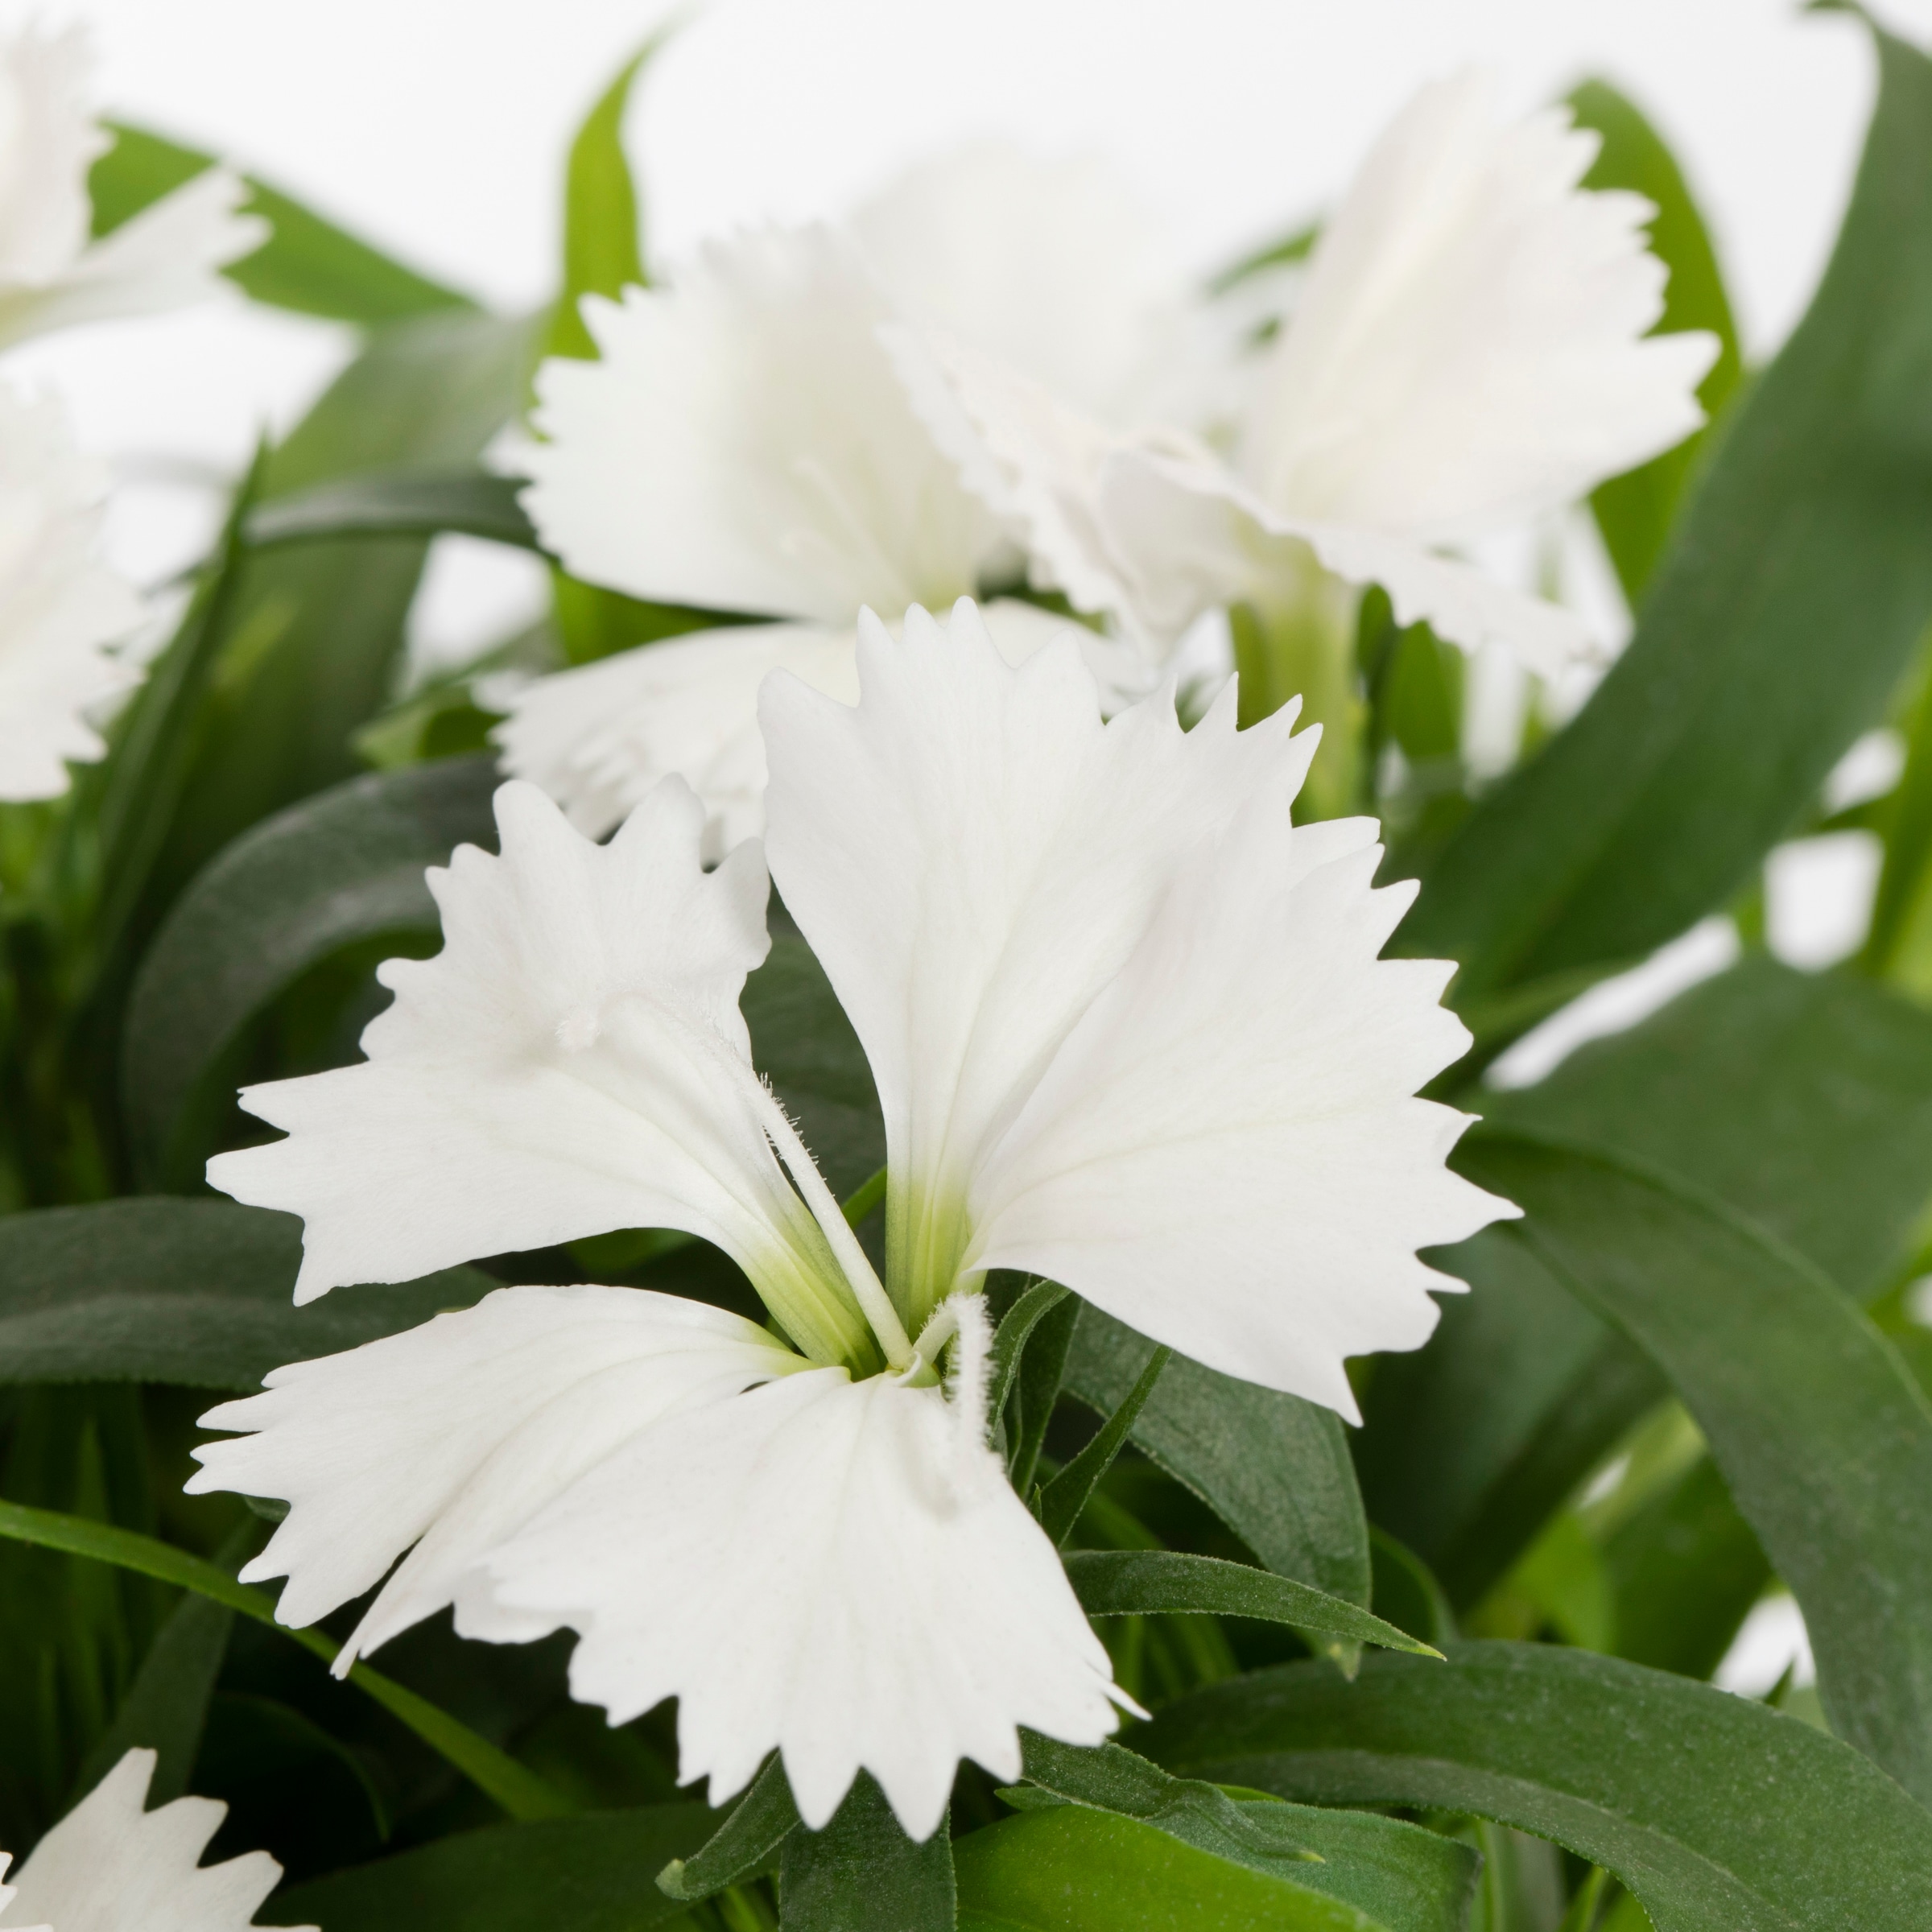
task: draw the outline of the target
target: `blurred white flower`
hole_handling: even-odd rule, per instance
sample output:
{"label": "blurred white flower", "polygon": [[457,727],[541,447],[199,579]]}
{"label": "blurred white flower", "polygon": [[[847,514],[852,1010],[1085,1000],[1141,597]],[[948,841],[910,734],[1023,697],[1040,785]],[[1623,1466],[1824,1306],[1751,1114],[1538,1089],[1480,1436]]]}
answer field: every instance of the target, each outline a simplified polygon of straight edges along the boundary
{"label": "blurred white flower", "polygon": [[[151,1749],[130,1750],[86,1798],[43,1836],[10,1885],[0,1882],[0,1917],[7,1932],[250,1932],[254,1913],[280,1879],[282,1867],[265,1852],[252,1852],[206,1868],[198,1863],[228,1807],[208,1798],[185,1796],[150,1811],[142,1809],[157,1758]],[[0,1879],[10,1861],[0,1853]]]}
{"label": "blurred white flower", "polygon": [[[1185,734],[1164,697],[1102,722],[1097,686],[1067,639],[1011,667],[968,604],[944,627],[914,610],[897,642],[869,616],[861,624],[856,708],[782,676],[763,687],[773,874],[864,1042],[885,1108],[890,1177],[883,1283],[752,1063],[737,995],[764,951],[765,861],[754,844],[704,872],[700,804],[668,780],[600,848],[526,785],[499,793],[500,859],[465,848],[431,882],[444,913],[444,952],[382,969],[397,1001],[365,1034],[365,1064],[246,1091],[243,1104],[289,1137],[210,1163],[215,1186],[306,1221],[299,1297],[634,1225],[685,1228],[738,1261],[786,1340],[715,1310],[630,1290],[514,1288],[406,1335],[274,1374],[268,1391],[204,1419],[258,1434],[204,1447],[195,1486],[288,1497],[291,1513],[246,1577],[289,1576],[280,1615],[310,1621],[391,1575],[345,1656],[452,1602],[460,1631],[503,1641],[576,1628],[573,1688],[623,1718],[678,1695],[683,1771],[727,1796],[778,1745],[807,1823],[823,1823],[863,1766],[916,1837],[937,1825],[960,1755],[1015,1776],[1018,1725],[1092,1743],[1113,1727],[1107,1665],[1046,1543],[984,1447],[983,1320],[974,1291],[993,1267],[1044,1273],[1150,1335],[1224,1370],[1355,1413],[1344,1358],[1422,1342],[1448,1280],[1416,1257],[1513,1211],[1447,1170],[1464,1117],[1414,1096],[1468,1041],[1439,1001],[1447,965],[1377,957],[1414,888],[1374,889],[1375,826],[1364,819],[1290,828],[1313,742],[1285,713],[1237,736],[1228,702]],[[950,1343],[952,1395],[932,1385]]]}
{"label": "blurred white flower", "polygon": [[[543,365],[526,506],[548,547],[577,577],[643,598],[787,620],[770,626],[701,631],[531,684],[498,733],[507,771],[539,783],[585,832],[602,834],[668,773],[686,776],[712,813],[714,850],[760,829],[764,770],[753,700],[765,671],[783,667],[819,688],[850,692],[858,611],[871,607],[895,622],[914,605],[936,608],[1019,572],[1018,555],[914,416],[878,335],[893,306],[848,237],[815,228],[759,233],[709,246],[661,290],[629,290],[621,305],[588,299],[584,310],[602,359]],[[1121,679],[1121,654],[1091,632],[1016,601],[994,601],[985,614],[1003,650],[1017,661],[1050,634],[1071,634],[1110,688]]]}
{"label": "blurred white flower", "polygon": [[1214,605],[1295,605],[1309,594],[1309,556],[1348,583],[1381,584],[1403,624],[1422,620],[1467,649],[1498,640],[1539,672],[1560,669],[1591,646],[1571,613],[1506,586],[1437,547],[1549,511],[1682,440],[1702,422],[1695,389],[1718,350],[1709,334],[1645,335],[1661,314],[1666,270],[1648,250],[1642,225],[1653,210],[1638,196],[1580,190],[1597,141],[1553,109],[1511,126],[1496,120],[1488,80],[1468,76],[1426,88],[1377,142],[1317,245],[1289,324],[1264,352],[1226,460],[1179,431],[1124,436],[968,341],[901,332],[894,351],[921,412],[977,494],[1025,539],[1038,584],[1063,589],[1080,608],[1110,612],[1127,633],[1162,649]]}
{"label": "blurred white flower", "polygon": [[99,535],[106,480],[99,465],[75,452],[62,409],[52,398],[27,398],[0,385],[0,799],[19,801],[57,796],[68,787],[67,762],[97,759],[105,748],[87,713],[100,700],[139,681],[139,672],[106,648],[126,638],[143,614],[140,601],[100,557]]}
{"label": "blurred white flower", "polygon": [[88,169],[110,141],[94,121],[88,90],[93,61],[86,34],[76,27],[50,34],[31,27],[0,39],[0,347],[76,323],[160,312],[201,299],[216,291],[218,270],[259,246],[270,231],[265,221],[237,213],[247,188],[229,170],[207,170],[97,240],[92,238]]}

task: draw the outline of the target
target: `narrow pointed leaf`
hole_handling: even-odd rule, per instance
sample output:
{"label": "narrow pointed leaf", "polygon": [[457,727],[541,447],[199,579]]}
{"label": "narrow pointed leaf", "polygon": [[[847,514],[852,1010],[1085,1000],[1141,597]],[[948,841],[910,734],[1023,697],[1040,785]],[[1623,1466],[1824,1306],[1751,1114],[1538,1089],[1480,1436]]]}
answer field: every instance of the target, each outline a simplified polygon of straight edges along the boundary
{"label": "narrow pointed leaf", "polygon": [[1352,1686],[1314,1663],[1283,1666],[1211,1687],[1170,1706],[1135,1741],[1175,1772],[1262,1789],[1308,1803],[1411,1805],[1472,1814],[1552,1839],[1610,1872],[1641,1900],[1657,1932],[1912,1932],[1932,1922],[1932,1817],[1860,1752],[1754,1702],[1628,1663],[1556,1646],[1490,1643],[1453,1645],[1447,1665],[1381,1653],[1370,1657]]}
{"label": "narrow pointed leaf", "polygon": [[733,1810],[699,1850],[668,1863],[657,1876],[657,1884],[667,1897],[685,1902],[696,1902],[747,1880],[775,1871],[780,1847],[801,1825],[780,1756],[775,1752]]}
{"label": "narrow pointed leaf", "polygon": [[1804,810],[1834,763],[1859,733],[1879,720],[1932,610],[1932,60],[1880,33],[1880,99],[1844,228],[1814,304],[1773,364],[1739,402],[1648,590],[1636,638],[1577,718],[1525,766],[1485,795],[1436,861],[1398,943],[1406,952],[1459,960],[1456,1002],[1476,1003],[1532,982],[1637,959],[1730,898]]}
{"label": "narrow pointed leaf", "polygon": [[1089,1616],[1192,1612],[1253,1618],[1410,1652],[1436,1654],[1431,1648],[1353,1604],[1265,1571],[1218,1558],[1160,1550],[1070,1552],[1063,1558],[1069,1579]]}
{"label": "narrow pointed leaf", "polygon": [[530,551],[540,547],[536,532],[518,502],[522,479],[461,470],[446,475],[402,473],[354,477],[280,498],[255,509],[245,525],[245,540],[254,549],[353,537],[391,536],[426,538],[451,533],[466,535]]}
{"label": "narrow pointed leaf", "polygon": [[1000,1322],[993,1343],[989,1370],[988,1412],[989,1418],[999,1416],[1004,1407],[1028,1340],[1039,1322],[1067,1298],[1067,1291],[1059,1285],[1042,1279],[1030,1281]]}
{"label": "narrow pointed leaf", "polygon": [[1162,1346],[1154,1350],[1127,1396],[1087,1445],[1046,1484],[1039,1498],[1038,1513],[1042,1528],[1056,1546],[1063,1545],[1092,1492],[1124,1446],[1133,1423],[1172,1356],[1172,1350]]}
{"label": "narrow pointed leaf", "polygon": [[1921,1798],[1932,1798],[1932,1408],[1894,1348],[1852,1302],[1800,1257],[1715,1199],[1625,1161],[1484,1129],[1465,1148],[1467,1169],[1525,1207],[1520,1237],[1578,1294],[1631,1335],[1664,1369],[1704,1434],[1738,1506],[1807,1616],[1825,1710],[1834,1727]]}
{"label": "narrow pointed leaf", "polygon": [[952,1851],[944,1821],[925,1843],[914,1844],[901,1829],[874,1780],[863,1771],[838,1811],[822,1831],[797,1831],[785,1839],[780,1856],[779,1897],[785,1932],[952,1932],[957,1912]]}

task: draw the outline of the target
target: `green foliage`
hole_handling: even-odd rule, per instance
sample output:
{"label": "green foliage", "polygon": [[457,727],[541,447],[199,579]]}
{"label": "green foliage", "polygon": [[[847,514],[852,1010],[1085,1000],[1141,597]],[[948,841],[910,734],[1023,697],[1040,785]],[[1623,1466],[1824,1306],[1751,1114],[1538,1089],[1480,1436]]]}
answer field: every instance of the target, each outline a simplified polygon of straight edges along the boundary
{"label": "green foliage", "polygon": [[944,1822],[923,1843],[914,1844],[900,1828],[872,1777],[863,1772],[837,1812],[821,1831],[796,1831],[784,1839],[780,1858],[778,1895],[782,1923],[793,1932],[950,1932],[957,1913],[952,1851]]}

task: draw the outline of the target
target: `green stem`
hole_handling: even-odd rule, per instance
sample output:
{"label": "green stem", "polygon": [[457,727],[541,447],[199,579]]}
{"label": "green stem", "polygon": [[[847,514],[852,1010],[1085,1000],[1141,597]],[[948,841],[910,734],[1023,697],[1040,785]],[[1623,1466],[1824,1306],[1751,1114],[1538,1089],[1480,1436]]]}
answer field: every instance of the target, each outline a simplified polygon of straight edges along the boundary
{"label": "green stem", "polygon": [[[263,1592],[239,1582],[212,1563],[151,1538],[110,1525],[11,1502],[0,1501],[0,1537],[109,1563],[194,1591],[291,1637],[325,1662],[332,1663],[340,1647],[320,1630],[290,1629],[277,1621],[273,1601]],[[461,1772],[514,1819],[520,1822],[571,1814],[577,1807],[547,1781],[427,1700],[359,1662],[347,1678]]]}

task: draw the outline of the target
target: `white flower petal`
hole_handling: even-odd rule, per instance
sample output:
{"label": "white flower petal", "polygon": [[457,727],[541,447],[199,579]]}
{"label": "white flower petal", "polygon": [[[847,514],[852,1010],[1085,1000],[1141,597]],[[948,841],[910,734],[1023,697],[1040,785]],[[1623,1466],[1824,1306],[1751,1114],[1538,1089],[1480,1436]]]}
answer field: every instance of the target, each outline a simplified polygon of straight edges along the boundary
{"label": "white flower petal", "polygon": [[972,1183],[975,1264],[1033,1270],[1063,1282],[1141,1331],[1226,1373],[1287,1390],[1359,1419],[1343,1364],[1348,1356],[1419,1347],[1439,1312],[1427,1290],[1463,1286],[1416,1259],[1417,1249],[1459,1241],[1513,1208],[1449,1172],[1443,1162],[1468,1118],[1413,1095],[1468,1046],[1468,1032],[1438,1001],[1451,965],[1377,956],[1414,895],[1414,885],[1372,890],[1381,852],[1370,819],[1332,821],[1287,832],[1269,802],[1248,805],[1218,840],[1180,870],[1129,962],[1088,1008]]}
{"label": "white flower petal", "polygon": [[1450,539],[1553,508],[1680,440],[1703,421],[1694,390],[1718,351],[1706,333],[1645,338],[1662,311],[1666,269],[1649,250],[1642,225],[1654,211],[1639,196],[1579,191],[1597,142],[1554,109],[1512,126],[1498,122],[1487,79],[1471,74],[1424,88],[1374,147],[1318,245],[1290,324],[1270,353],[1236,460],[1245,481],[1278,512],[1434,539]]}
{"label": "white flower petal", "polygon": [[1264,606],[1305,582],[1304,546],[1325,568],[1351,584],[1381,585],[1390,598],[1398,624],[1427,621],[1442,638],[1472,652],[1491,642],[1501,644],[1538,675],[1553,678],[1602,654],[1601,647],[1575,613],[1561,606],[1511,588],[1468,563],[1438,554],[1409,536],[1283,514],[1269,507],[1217,462],[1118,448],[1104,461],[1099,514],[1110,544],[1138,561],[1137,592],[1149,625],[1166,632],[1183,626],[1204,608],[1246,600]]}
{"label": "white flower petal", "polygon": [[464,1634],[519,1641],[556,1626],[506,1612],[479,1588],[475,1564],[584,1472],[654,1421],[690,1406],[710,1403],[802,1365],[775,1338],[736,1315],[696,1302],[642,1290],[590,1286],[500,1289],[470,1309],[338,1355],[275,1369],[263,1393],[219,1406],[200,1419],[205,1426],[255,1432],[200,1447],[190,1492],[227,1490],[287,1500],[291,1509],[264,1550],[242,1571],[245,1582],[288,1577],[277,1612],[283,1623],[307,1625],[378,1583],[407,1550],[345,1646],[336,1668],[453,1601]]}
{"label": "white flower petal", "polygon": [[10,1932],[248,1932],[254,1913],[280,1879],[282,1868],[270,1855],[257,1850],[207,1868],[197,1863],[225,1814],[226,1806],[205,1798],[183,1797],[151,1811],[142,1810],[157,1757],[151,1749],[130,1749],[93,1790],[42,1839],[17,1875],[13,1889],[0,1887],[0,1913]]}
{"label": "white flower petal", "polygon": [[[707,809],[706,857],[713,857],[764,829],[766,762],[757,713],[758,691],[768,672],[782,668],[824,694],[849,702],[858,696],[855,630],[805,625],[757,625],[691,633],[534,681],[517,695],[510,716],[496,733],[506,771],[540,786],[588,836],[601,836],[621,821],[663,778],[675,772],[691,785]],[[1017,663],[1059,636],[1075,638],[1097,675],[1121,698],[1138,696],[1146,682],[1140,659],[1085,628],[1018,600],[999,600],[986,608],[987,625],[1007,661]]]}
{"label": "white flower petal", "polygon": [[60,406],[50,398],[29,399],[0,386],[0,799],[23,800],[56,796],[68,789],[67,762],[97,759],[105,745],[85,714],[98,701],[139,681],[140,673],[105,650],[135,629],[143,613],[138,597],[101,560],[98,540],[105,483],[97,465],[78,456]]}
{"label": "white flower petal", "polygon": [[47,283],[0,288],[0,343],[78,324],[162,312],[208,299],[225,290],[219,270],[260,247],[272,231],[266,220],[239,211],[250,191],[240,177],[225,167],[208,169],[89,246],[62,275]]}
{"label": "white flower petal", "polygon": [[962,338],[1107,421],[1127,421],[1139,414],[1187,336],[1187,312],[1160,262],[1155,227],[1125,184],[1096,158],[1041,159],[1003,142],[978,142],[916,164],[853,213],[849,225],[867,262],[898,310],[910,321]]}
{"label": "white flower petal", "polygon": [[546,542],[576,575],[640,597],[848,626],[864,605],[891,611],[969,592],[1002,543],[991,518],[964,491],[909,408],[876,333],[892,312],[852,247],[826,229],[758,232],[709,247],[676,273],[669,289],[627,291],[621,306],[589,299],[584,312],[603,357],[597,363],[551,361],[539,371],[538,426],[548,440],[530,453],[535,481],[523,499]]}
{"label": "white flower petal", "polygon": [[1435,1319],[1415,1247],[1455,1241],[1509,1209],[1443,1171],[1461,1117],[1410,1097],[1468,1044],[1463,1029],[1436,1005],[1448,966],[1376,959],[1407,897],[1371,892],[1373,827],[1364,820],[1290,831],[1290,804],[1305,774],[1315,736],[1289,737],[1293,710],[1236,733],[1232,690],[1185,734],[1165,693],[1101,724],[1096,688],[1071,651],[1049,650],[1010,670],[964,605],[948,627],[909,619],[903,644],[861,628],[861,703],[850,710],[781,677],[761,701],[772,767],[770,847],[775,877],[866,1046],[884,1107],[889,1151],[888,1285],[912,1331],[959,1279],[1018,1257],[1203,1361],[1352,1411],[1341,1358],[1370,1348],[1416,1346]]}
{"label": "white flower petal", "polygon": [[78,25],[50,33],[31,27],[0,38],[0,286],[47,283],[69,266],[88,243],[92,211],[87,183],[89,167],[110,142],[93,120],[89,95],[94,62],[89,35]]}
{"label": "white flower petal", "polygon": [[742,845],[709,875],[700,865],[703,810],[686,787],[672,781],[651,793],[607,847],[587,841],[535,787],[513,782],[497,795],[502,857],[465,847],[428,877],[442,911],[446,945],[433,960],[388,961],[379,971],[397,999],[363,1034],[365,1064],[244,1090],[243,1104],[291,1137],[217,1158],[210,1181],[241,1200],[302,1214],[307,1226],[298,1302],[350,1281],[403,1281],[460,1261],[634,1225],[681,1228],[714,1242],[741,1264],[799,1346],[822,1360],[865,1360],[871,1344],[815,1223],[771,1151],[784,1118],[753,1074],[737,998],[746,975],[766,954],[765,867],[756,844]]}
{"label": "white flower petal", "polygon": [[882,1376],[855,1384],[833,1368],[800,1374],[655,1424],[588,1474],[488,1562],[499,1599],[582,1633],[571,1668],[572,1692],[622,1721],[677,1695],[682,1777],[708,1777],[714,1804],[744,1786],[775,1745],[807,1825],[823,1827],[861,1767],[873,1773],[909,1835],[923,1839],[939,1824],[960,1757],[1008,1781],[1020,1770],[1020,1725],[1081,1745],[1099,1743],[1115,1728],[1108,1657],[1081,1612],[1055,1551],[983,1443],[980,1410]]}
{"label": "white flower petal", "polygon": [[1283,828],[1314,748],[1312,735],[1290,740],[1292,710],[1237,736],[1229,696],[1195,732],[1183,734],[1166,698],[1150,700],[1103,726],[1098,689],[1074,649],[1055,645],[1011,670],[992,646],[976,611],[962,604],[944,631],[922,612],[909,616],[902,645],[873,625],[861,626],[861,704],[851,709],[781,676],[767,683],[760,704],[771,770],[770,855],[786,904],[815,947],[865,1047],[884,1105],[889,1154],[888,1281],[912,1329],[952,1290],[967,1236],[960,1220],[968,1180],[984,1149],[1012,1119],[1080,1015],[1130,955],[1177,862],[1254,794],[1271,799]]}

